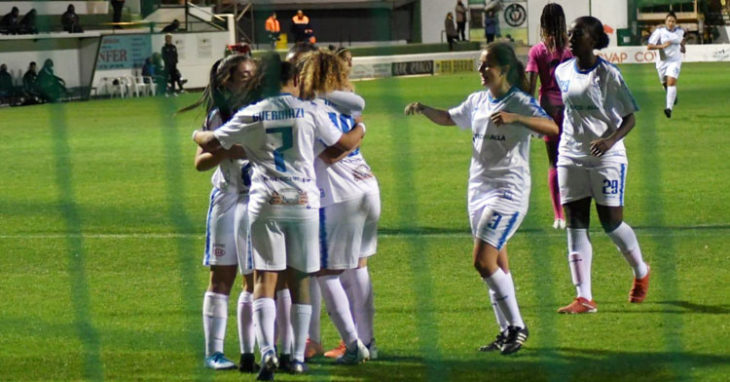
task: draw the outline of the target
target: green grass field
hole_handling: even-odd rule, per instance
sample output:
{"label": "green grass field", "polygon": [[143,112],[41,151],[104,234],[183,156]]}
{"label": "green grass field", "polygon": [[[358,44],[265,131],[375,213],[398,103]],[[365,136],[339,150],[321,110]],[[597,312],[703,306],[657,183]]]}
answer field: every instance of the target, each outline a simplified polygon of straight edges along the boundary
{"label": "green grass field", "polygon": [[[644,254],[653,271],[650,295],[642,305],[626,303],[632,273],[593,217],[594,293],[600,312],[583,316],[559,316],[554,310],[573,299],[564,233],[553,230],[546,181],[545,144],[535,139],[532,148],[533,188],[529,214],[508,247],[522,312],[532,334],[523,350],[512,356],[477,353],[476,348],[492,339],[497,330],[484,285],[471,265],[471,242],[466,214],[466,185],[471,139],[469,132],[432,125],[423,117],[404,118],[401,111],[407,102],[418,100],[441,108],[456,105],[479,86],[477,74],[393,79],[356,83],[367,102],[368,135],[363,150],[380,181],[383,207],[378,254],[370,263],[376,297],[376,335],[382,358],[357,367],[336,366],[330,360],[314,359],[309,376],[276,375],[278,380],[630,381],[727,380],[730,373],[730,305],[728,301],[730,214],[727,195],[730,184],[728,90],[730,86],[727,63],[685,64],[679,83],[679,103],[670,121],[662,115],[664,96],[652,65],[623,66],[622,71],[640,106],[636,127],[626,140],[630,161],[624,219],[636,229]],[[200,112],[172,118],[173,109],[193,101],[195,94],[177,98],[110,100],[0,110],[1,167],[0,180],[0,380],[253,380],[252,376],[203,369],[202,298],[208,271],[201,265],[210,173],[195,172],[190,132],[203,120]],[[226,353],[238,359],[234,301],[232,297]],[[337,335],[323,314],[325,346],[336,346]]]}

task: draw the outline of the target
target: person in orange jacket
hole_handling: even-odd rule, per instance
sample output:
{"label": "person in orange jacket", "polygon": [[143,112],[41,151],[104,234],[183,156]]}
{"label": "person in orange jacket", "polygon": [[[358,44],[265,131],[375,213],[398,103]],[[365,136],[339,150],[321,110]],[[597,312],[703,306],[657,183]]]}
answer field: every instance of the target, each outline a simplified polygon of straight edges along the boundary
{"label": "person in orange jacket", "polygon": [[274,48],[277,41],[279,41],[280,35],[280,24],[277,18],[276,12],[273,12],[269,18],[267,18],[265,26],[267,32],[273,48]]}

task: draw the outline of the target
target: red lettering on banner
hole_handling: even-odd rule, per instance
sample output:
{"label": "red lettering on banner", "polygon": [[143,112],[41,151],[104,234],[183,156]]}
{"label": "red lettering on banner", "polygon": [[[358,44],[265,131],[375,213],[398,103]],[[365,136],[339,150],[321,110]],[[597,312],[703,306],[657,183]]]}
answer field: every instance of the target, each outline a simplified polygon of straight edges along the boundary
{"label": "red lettering on banner", "polygon": [[653,51],[640,51],[636,53],[634,59],[638,62],[653,62],[655,59],[655,52]]}
{"label": "red lettering on banner", "polygon": [[599,53],[599,56],[608,61],[615,64],[621,64],[627,57],[627,53],[622,53],[610,52],[608,53]]}

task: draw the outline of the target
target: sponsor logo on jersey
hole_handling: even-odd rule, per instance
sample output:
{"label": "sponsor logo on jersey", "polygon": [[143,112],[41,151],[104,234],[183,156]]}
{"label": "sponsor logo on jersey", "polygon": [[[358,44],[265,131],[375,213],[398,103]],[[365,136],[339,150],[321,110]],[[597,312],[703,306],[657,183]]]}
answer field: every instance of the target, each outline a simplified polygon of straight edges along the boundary
{"label": "sponsor logo on jersey", "polygon": [[494,140],[497,141],[506,141],[506,136],[502,135],[497,135],[493,134],[485,135],[477,133],[476,132],[473,136],[473,142],[474,142],[480,139]]}

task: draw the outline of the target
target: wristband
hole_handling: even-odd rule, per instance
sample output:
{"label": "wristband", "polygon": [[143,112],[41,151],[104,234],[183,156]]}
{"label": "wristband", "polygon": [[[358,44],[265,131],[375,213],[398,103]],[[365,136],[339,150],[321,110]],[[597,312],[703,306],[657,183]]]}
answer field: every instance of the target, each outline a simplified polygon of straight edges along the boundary
{"label": "wristband", "polygon": [[197,129],[193,131],[192,136],[192,140],[195,141],[195,137],[199,130],[198,131]]}
{"label": "wristband", "polygon": [[360,122],[356,124],[356,126],[359,125],[361,126],[363,131],[363,135],[365,135],[366,129],[366,125],[364,124],[366,123]]}

